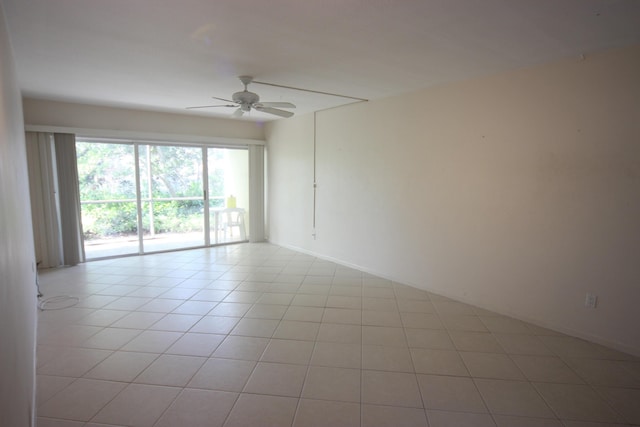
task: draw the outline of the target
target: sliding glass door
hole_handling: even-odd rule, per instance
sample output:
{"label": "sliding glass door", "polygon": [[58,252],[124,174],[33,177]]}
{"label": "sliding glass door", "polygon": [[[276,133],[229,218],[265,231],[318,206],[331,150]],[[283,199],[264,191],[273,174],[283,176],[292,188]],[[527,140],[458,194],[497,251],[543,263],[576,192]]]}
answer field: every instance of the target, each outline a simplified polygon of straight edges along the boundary
{"label": "sliding glass door", "polygon": [[79,138],[76,147],[78,155],[78,167],[85,255],[89,259],[199,247],[247,240],[249,203],[248,184],[248,150],[244,148],[218,148],[203,146],[142,143],[121,143],[84,141]]}
{"label": "sliding glass door", "polygon": [[133,144],[100,144],[85,142],[76,142],[77,160],[85,254],[86,258],[104,257],[119,255],[135,254],[139,252],[137,210],[135,162],[135,148]]}
{"label": "sliding glass door", "polygon": [[212,244],[237,242],[246,240],[249,231],[248,222],[249,201],[248,166],[248,151],[244,149],[211,148],[207,149],[208,166],[209,215],[210,231],[210,240]]}
{"label": "sliding glass door", "polygon": [[138,145],[143,241],[144,252],[151,252],[201,246],[205,246],[204,219],[203,152],[201,147],[154,145]]}

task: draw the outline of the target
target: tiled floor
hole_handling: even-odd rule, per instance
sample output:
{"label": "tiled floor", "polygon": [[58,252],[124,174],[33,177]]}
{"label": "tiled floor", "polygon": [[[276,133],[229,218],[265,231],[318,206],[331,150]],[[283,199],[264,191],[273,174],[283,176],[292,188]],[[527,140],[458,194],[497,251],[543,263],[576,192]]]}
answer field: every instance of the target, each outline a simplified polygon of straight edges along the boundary
{"label": "tiled floor", "polygon": [[244,244],[231,246],[101,261],[42,273],[40,280],[45,297],[68,294],[81,298],[76,307],[40,312],[39,325],[37,404],[39,427],[155,426],[160,427],[312,426],[551,427],[593,427],[640,425],[640,359],[419,290],[268,244]]}

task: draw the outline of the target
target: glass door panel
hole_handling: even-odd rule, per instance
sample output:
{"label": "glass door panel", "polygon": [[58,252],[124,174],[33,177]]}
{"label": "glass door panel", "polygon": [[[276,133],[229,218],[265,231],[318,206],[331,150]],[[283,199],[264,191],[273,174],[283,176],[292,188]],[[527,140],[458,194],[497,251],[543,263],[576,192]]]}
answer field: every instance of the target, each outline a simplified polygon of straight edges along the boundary
{"label": "glass door panel", "polygon": [[86,259],[95,259],[105,257],[139,253],[136,193],[135,160],[134,146],[130,144],[113,144],[77,141],[76,147],[84,247]]}
{"label": "glass door panel", "polygon": [[210,227],[210,244],[216,244],[237,242],[247,240],[249,233],[248,217],[249,209],[248,162],[248,150],[244,149],[214,148],[208,148],[207,154],[208,162],[208,176]]}
{"label": "glass door panel", "polygon": [[140,144],[139,149],[139,161],[141,204],[143,231],[143,249],[145,253],[159,251],[204,246],[204,204],[202,147],[194,147]]}

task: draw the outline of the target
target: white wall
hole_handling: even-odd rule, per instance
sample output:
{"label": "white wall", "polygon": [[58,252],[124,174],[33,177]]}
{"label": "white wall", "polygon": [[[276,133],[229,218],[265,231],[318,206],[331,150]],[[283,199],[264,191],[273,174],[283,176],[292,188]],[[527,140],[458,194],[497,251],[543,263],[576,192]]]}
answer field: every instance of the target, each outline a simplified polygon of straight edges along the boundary
{"label": "white wall", "polygon": [[[640,316],[636,306],[640,299],[638,259],[640,242],[640,45],[489,77],[435,87],[406,95],[317,113],[317,241],[310,237],[313,155],[313,120],[311,116],[277,121],[266,126],[269,155],[269,236],[271,242],[297,247],[393,279],[640,355]],[[598,309],[585,309],[584,301],[587,291],[599,297]]]}
{"label": "white wall", "polygon": [[80,128],[87,129],[104,129],[112,131],[147,132],[188,135],[207,137],[215,136],[229,138],[264,139],[263,127],[261,123],[218,118],[119,108],[107,107],[46,100],[25,98],[23,102],[25,125]]}
{"label": "white wall", "polygon": [[313,144],[314,116],[312,115],[296,116],[288,119],[275,121],[280,125],[267,126],[268,145],[266,154],[267,160],[267,237],[272,242],[277,242],[299,248],[313,249],[313,157],[314,149]]}
{"label": "white wall", "polygon": [[17,85],[12,54],[6,28],[4,13],[0,4],[0,426],[29,426],[34,425],[36,294],[33,237],[31,227],[28,179],[26,171],[26,157],[20,93]]}

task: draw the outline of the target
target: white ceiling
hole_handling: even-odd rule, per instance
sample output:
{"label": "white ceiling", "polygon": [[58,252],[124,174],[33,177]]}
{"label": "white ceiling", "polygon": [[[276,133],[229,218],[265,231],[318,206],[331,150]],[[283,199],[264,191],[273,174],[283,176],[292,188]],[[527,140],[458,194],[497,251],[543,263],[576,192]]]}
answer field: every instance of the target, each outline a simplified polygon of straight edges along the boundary
{"label": "white ceiling", "polygon": [[[217,104],[210,96],[227,98],[242,88],[237,75],[254,75],[256,80],[374,100],[446,82],[480,76],[640,42],[640,0],[2,0],[16,59],[19,80],[25,96],[85,103],[197,114],[230,115],[234,109],[184,110],[188,106]],[[263,101],[290,101],[297,105],[297,115],[352,102],[348,99],[253,84],[249,89],[258,93]],[[277,117],[254,112],[245,119],[266,120]]]}

